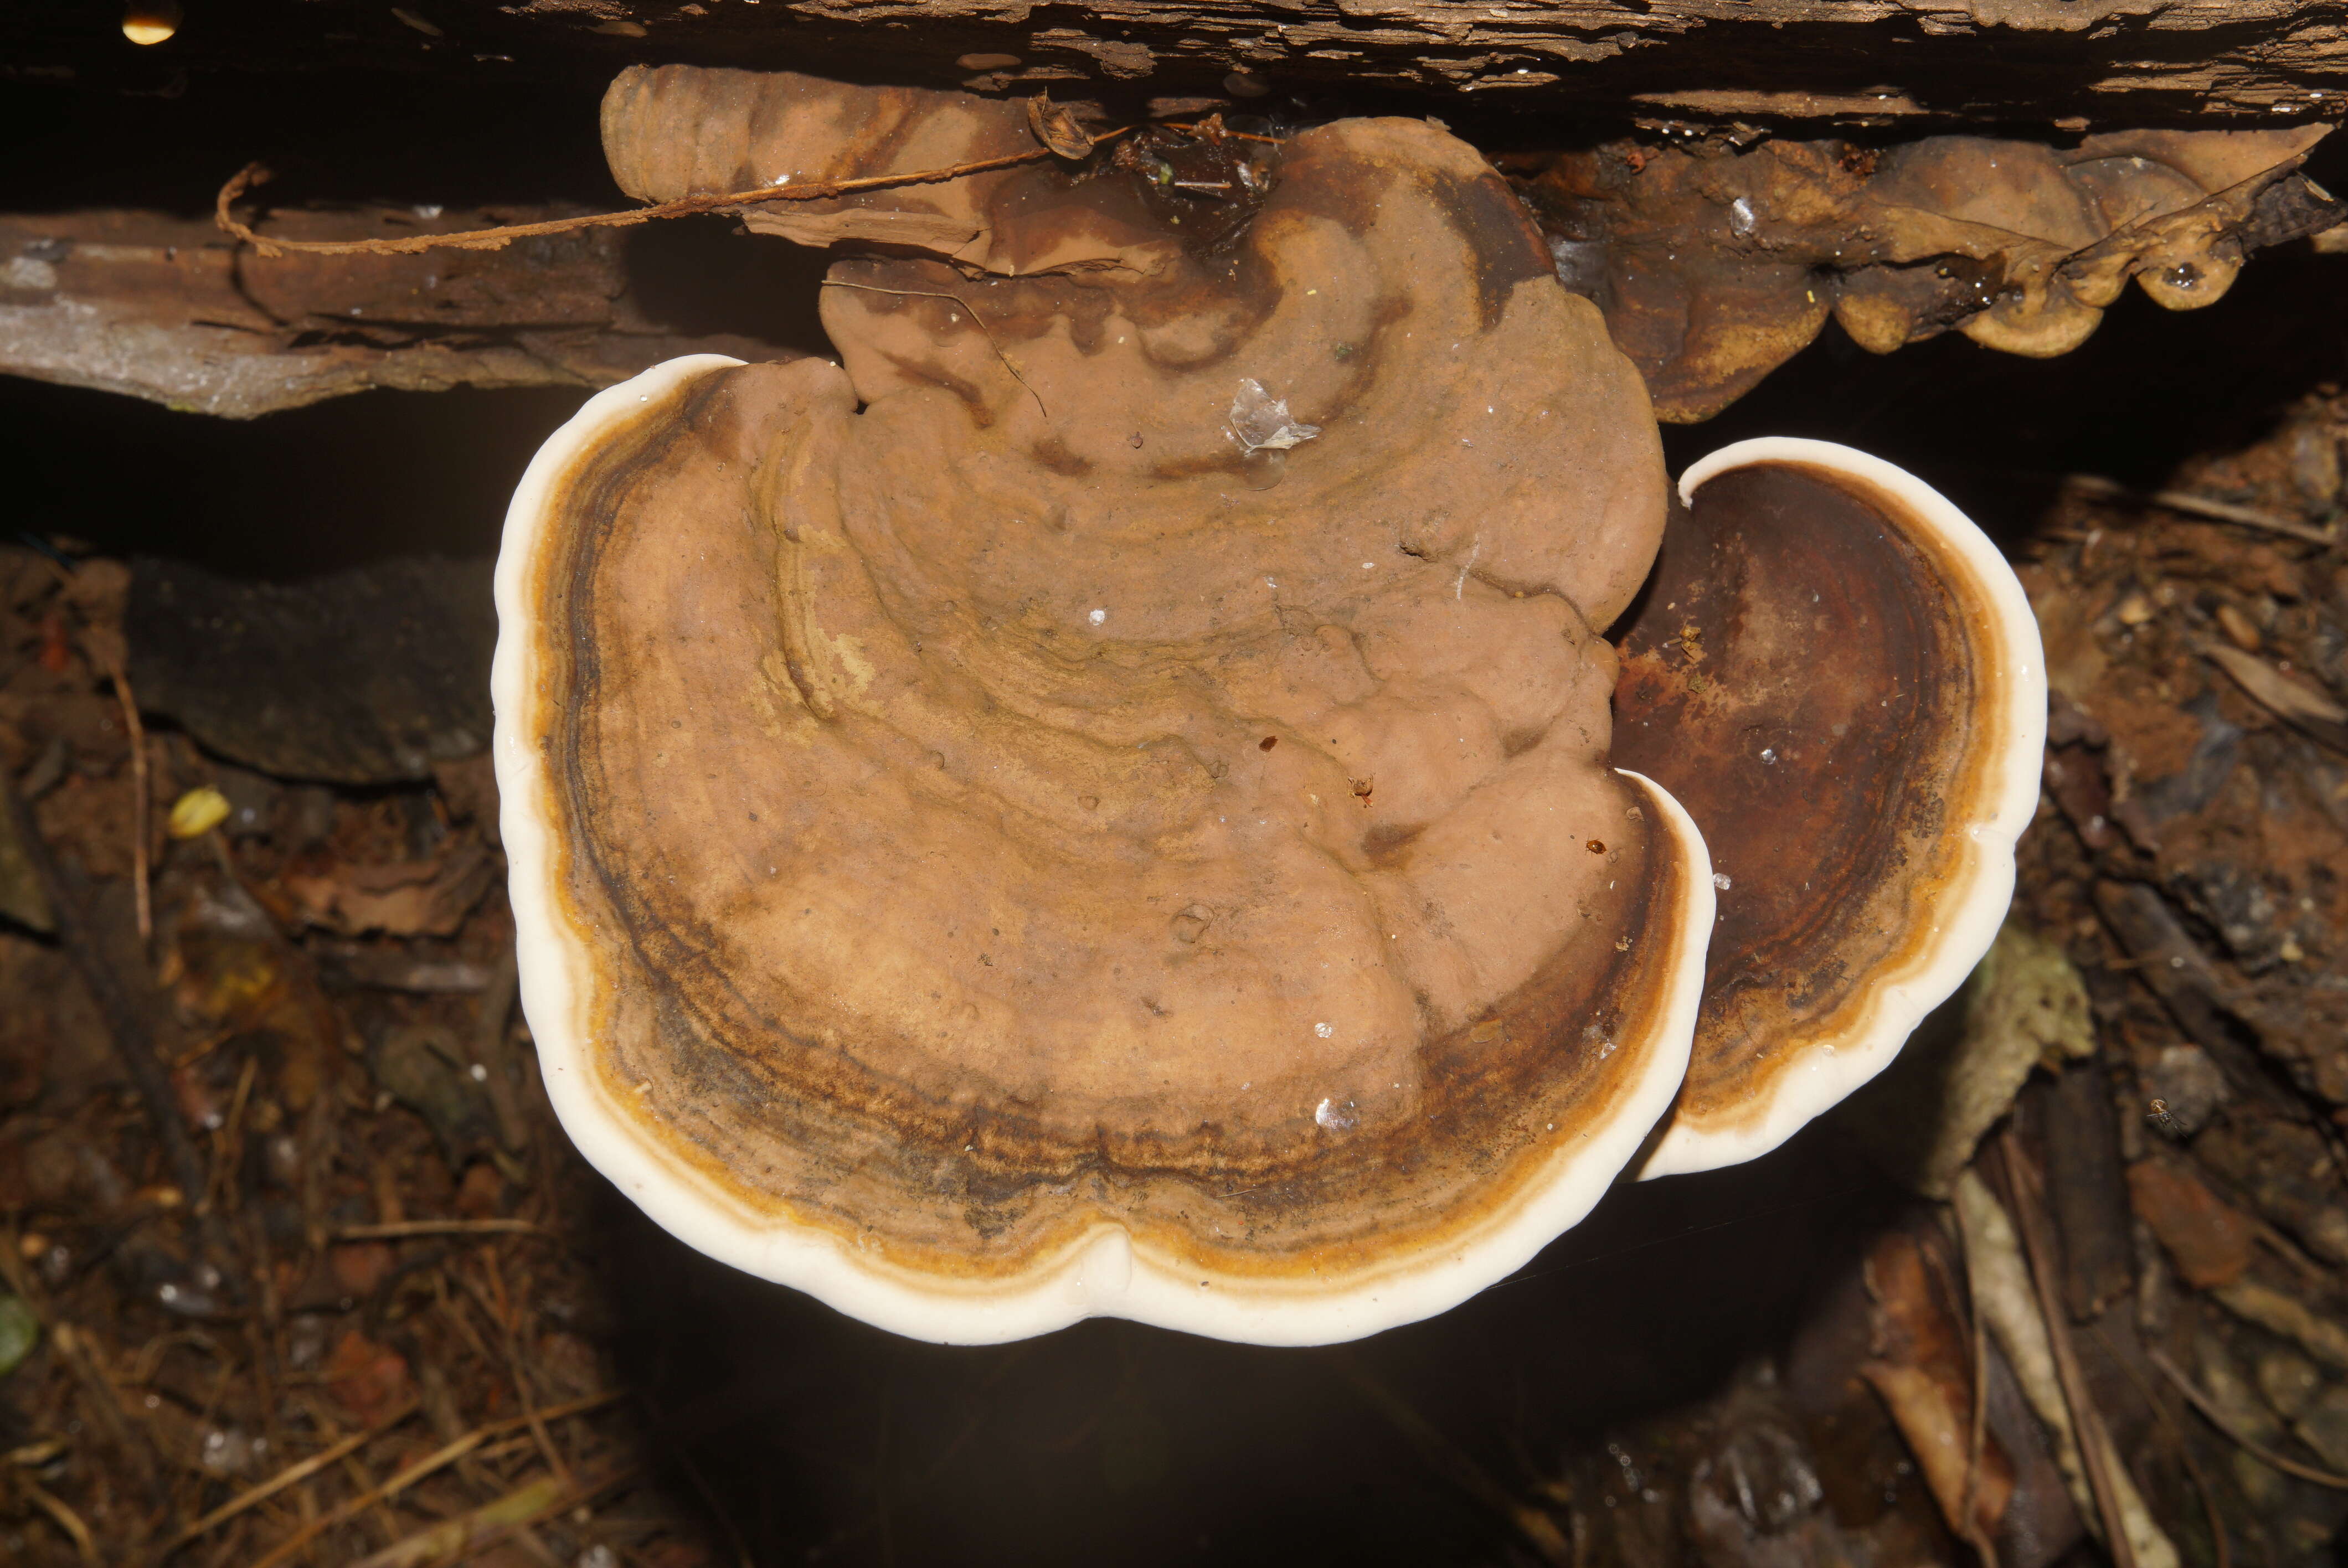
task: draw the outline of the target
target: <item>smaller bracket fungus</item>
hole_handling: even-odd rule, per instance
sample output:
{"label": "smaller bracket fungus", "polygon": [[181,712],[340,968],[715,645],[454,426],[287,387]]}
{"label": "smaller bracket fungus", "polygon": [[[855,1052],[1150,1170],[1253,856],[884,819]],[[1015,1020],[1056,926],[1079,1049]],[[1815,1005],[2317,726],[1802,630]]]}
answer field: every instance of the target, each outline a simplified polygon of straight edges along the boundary
{"label": "smaller bracket fungus", "polygon": [[1511,159],[1523,195],[1546,224],[1562,278],[1601,305],[1615,341],[1643,371],[1661,419],[1683,423],[1714,415],[1814,338],[1831,315],[1860,347],[1883,354],[1953,328],[1996,350],[2042,357],[2068,353],[2089,337],[2129,281],[2168,309],[2196,309],[2223,297],[2249,251],[2340,223],[2348,210],[2299,171],[2329,127],[2313,123],[2259,130],[2109,132],[2067,145],[1944,135],[1879,148],[1771,136],[1753,146],[1629,143]]}
{"label": "smaller bracket fungus", "polygon": [[1759,1156],[1884,1068],[1925,1013],[1946,998],[1988,949],[2012,898],[2014,842],[2037,804],[2046,713],[2043,656],[2032,608],[1995,546],[1946,499],[1892,465],[1829,443],[1771,438],[1737,443],[1690,467],[1653,578],[1624,629],[1613,752],[1620,763],[1653,773],[1683,799],[1713,845],[1718,903],[1701,1019],[1685,1087],[1642,1173],[1650,1176],[1710,1169]]}
{"label": "smaller bracket fungus", "polygon": [[[1104,1314],[1262,1344],[1344,1340],[1440,1311],[1519,1267],[1638,1161],[1681,1096],[1658,1161],[1702,1134],[1712,1163],[1760,1149],[1866,1074],[1810,1072],[1817,1020],[1706,958],[1721,878],[1673,790],[1618,764],[1612,704],[1636,708],[1640,756],[1686,786],[1732,843],[1757,834],[1741,781],[1710,777],[1746,714],[1850,715],[1898,777],[1820,775],[1857,812],[1797,812],[1721,903],[1757,952],[1786,918],[1805,999],[1879,1066],[1931,989],[2011,879],[2009,796],[2032,691],[1981,542],[1903,475],[1801,444],[1703,468],[1701,504],[1670,533],[1659,437],[1643,387],[1496,173],[1472,149],[1421,121],[1356,118],[1298,133],[1270,151],[1207,128],[1136,132],[1100,152],[808,204],[752,226],[839,248],[822,308],[839,363],[679,359],[598,395],[541,451],[513,500],[498,573],[497,747],[525,1001],[555,1107],[583,1153],[658,1221],[703,1251],[901,1333],[945,1341],[998,1341]],[[605,102],[614,172],[641,198],[991,162],[1095,130],[972,97],[673,67],[623,74]],[[1665,591],[1700,639],[1756,690],[1706,700],[1644,630]],[[1816,569],[1844,621],[1822,629],[1770,607]],[[1831,860],[1840,901],[1821,909],[1804,856]],[[1629,665],[1600,634],[1630,613]]]}

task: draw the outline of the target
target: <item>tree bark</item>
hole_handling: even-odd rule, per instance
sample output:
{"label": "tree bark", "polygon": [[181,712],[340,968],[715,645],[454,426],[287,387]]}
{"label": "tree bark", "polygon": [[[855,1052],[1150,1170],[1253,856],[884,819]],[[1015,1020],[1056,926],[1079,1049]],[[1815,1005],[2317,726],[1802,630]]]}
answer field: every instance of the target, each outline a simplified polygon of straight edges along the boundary
{"label": "tree bark", "polygon": [[2261,124],[2332,115],[2348,86],[2348,15],[2335,0],[1097,0],[1046,6],[1014,0],[436,0],[395,8],[363,0],[263,3],[193,10],[176,37],[150,51],[128,51],[109,7],[18,7],[0,24],[0,55],[15,80],[98,82],[151,67],[257,73],[386,68],[492,86],[515,75],[604,77],[628,63],[672,61],[803,70],[848,79],[1128,98],[1200,97],[1315,115],[1382,98],[1447,99],[1467,113],[1853,126]]}

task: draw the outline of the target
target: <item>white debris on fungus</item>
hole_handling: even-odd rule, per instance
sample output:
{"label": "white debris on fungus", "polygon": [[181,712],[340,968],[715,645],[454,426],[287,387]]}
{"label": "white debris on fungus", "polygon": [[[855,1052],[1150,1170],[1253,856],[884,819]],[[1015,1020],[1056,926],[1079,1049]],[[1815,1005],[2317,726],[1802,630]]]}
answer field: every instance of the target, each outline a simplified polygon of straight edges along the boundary
{"label": "white debris on fungus", "polygon": [[1321,427],[1293,421],[1284,398],[1274,398],[1253,378],[1241,378],[1229,415],[1229,430],[1250,456],[1259,450],[1287,450],[1321,434]]}

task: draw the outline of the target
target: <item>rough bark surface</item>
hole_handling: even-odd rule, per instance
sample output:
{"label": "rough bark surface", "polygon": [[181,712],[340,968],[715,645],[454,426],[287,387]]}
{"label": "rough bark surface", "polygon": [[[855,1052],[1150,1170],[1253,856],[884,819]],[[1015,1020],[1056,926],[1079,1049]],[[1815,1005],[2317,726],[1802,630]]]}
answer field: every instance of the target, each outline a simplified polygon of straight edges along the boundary
{"label": "rough bark surface", "polygon": [[[434,0],[396,9],[357,0],[265,1],[193,15],[170,42],[137,56],[201,70],[401,69],[489,84],[520,76],[605,74],[628,62],[695,61],[977,89],[1207,97],[1287,108],[1290,98],[1428,94],[1548,114],[1878,124],[2021,122],[2078,129],[2114,123],[2323,116],[2348,85],[2348,12],[2334,0],[1105,0],[1043,7],[1024,0]],[[21,11],[0,22],[0,56],[18,80],[87,79],[130,70],[113,10],[97,6]]]}

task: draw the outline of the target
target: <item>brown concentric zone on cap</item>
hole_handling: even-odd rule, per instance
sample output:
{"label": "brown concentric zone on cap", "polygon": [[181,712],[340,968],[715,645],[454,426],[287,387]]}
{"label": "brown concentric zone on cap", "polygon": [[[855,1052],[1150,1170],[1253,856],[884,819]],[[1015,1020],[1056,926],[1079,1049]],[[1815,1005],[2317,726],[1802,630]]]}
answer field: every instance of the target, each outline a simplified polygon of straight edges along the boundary
{"label": "brown concentric zone on cap", "polygon": [[[1361,1110],[1356,1126],[1334,1132],[1296,1084],[1260,1120],[1216,1124],[1134,1104],[1064,1107],[957,1075],[949,1048],[911,1040],[842,1039],[824,1025],[820,997],[785,993],[728,961],[726,916],[663,877],[658,830],[750,832],[749,825],[673,821],[689,800],[649,794],[632,776],[645,737],[613,729],[613,687],[643,650],[644,626],[665,615],[747,638],[778,657],[785,519],[767,512],[773,470],[854,414],[772,391],[782,366],[701,374],[577,454],[548,492],[524,575],[534,682],[526,701],[550,846],[548,901],[576,984],[572,1043],[610,1120],[708,1203],[751,1228],[790,1225],[829,1235],[861,1266],[937,1287],[1006,1286],[1066,1255],[1105,1220],[1128,1229],[1142,1256],[1274,1293],[1399,1272],[1463,1247],[1522,1210],[1594,1130],[1613,1119],[1672,1042],[1662,1037],[1690,874],[1634,785],[1620,781],[1609,958],[1578,968],[1560,956],[1472,1023],[1421,1040],[1410,1103]],[[674,722],[685,753],[761,730],[755,669]],[[689,606],[677,562],[721,558]]]}
{"label": "brown concentric zone on cap", "polygon": [[1707,1132],[1758,1122],[1777,1090],[1818,1051],[1864,1042],[1884,1008],[1884,991],[1932,963],[1947,914],[1982,874],[1988,852],[1964,829],[1989,817],[2008,762],[1995,693],[2015,675],[1974,566],[1903,499],[1855,475],[1811,464],[1775,462],[1725,471],[1704,483],[1692,509],[1675,507],[1652,582],[1631,614],[1616,702],[1615,755],[1673,790],[1702,828],[1724,877],[1689,1074],[1673,1117]]}

